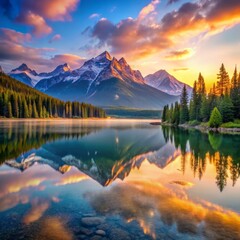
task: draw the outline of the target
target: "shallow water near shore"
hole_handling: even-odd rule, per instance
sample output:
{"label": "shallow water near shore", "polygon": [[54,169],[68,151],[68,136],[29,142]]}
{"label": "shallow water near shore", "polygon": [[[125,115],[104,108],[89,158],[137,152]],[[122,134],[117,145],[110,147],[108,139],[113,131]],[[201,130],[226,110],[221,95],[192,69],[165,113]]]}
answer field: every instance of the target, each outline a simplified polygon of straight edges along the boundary
{"label": "shallow water near shore", "polygon": [[240,239],[240,136],[215,133],[202,133],[196,130],[188,130],[150,125],[151,120],[38,120],[0,121],[0,239],[185,239]]}

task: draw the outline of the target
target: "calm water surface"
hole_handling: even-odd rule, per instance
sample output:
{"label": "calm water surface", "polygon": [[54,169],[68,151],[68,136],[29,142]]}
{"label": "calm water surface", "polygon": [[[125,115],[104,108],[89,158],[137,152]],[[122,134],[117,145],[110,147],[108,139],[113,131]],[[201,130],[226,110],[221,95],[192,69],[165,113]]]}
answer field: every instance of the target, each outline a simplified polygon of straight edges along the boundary
{"label": "calm water surface", "polygon": [[239,178],[240,170],[240,135],[203,134],[197,131],[187,131],[156,126],[151,126],[148,121],[132,120],[105,120],[93,121],[69,120],[47,121],[14,121],[0,122],[0,239],[124,239],[240,239],[240,182]]}

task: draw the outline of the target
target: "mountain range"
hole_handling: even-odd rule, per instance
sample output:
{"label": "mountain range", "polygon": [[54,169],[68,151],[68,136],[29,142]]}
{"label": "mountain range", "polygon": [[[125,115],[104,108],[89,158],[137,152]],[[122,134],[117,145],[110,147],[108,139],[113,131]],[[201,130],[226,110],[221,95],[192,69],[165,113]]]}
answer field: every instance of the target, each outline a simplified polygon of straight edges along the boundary
{"label": "mountain range", "polygon": [[[123,107],[143,109],[161,109],[164,105],[172,103],[178,100],[184,84],[179,81],[164,70],[159,71],[144,78],[139,70],[133,70],[124,58],[118,60],[106,51],[100,55],[85,62],[80,68],[72,70],[66,63],[58,66],[51,72],[38,73],[30,68],[24,63],[17,68],[13,69],[8,75],[34,88],[54,97],[67,101],[67,100],[84,102],[104,107],[114,106],[115,107]],[[188,90],[191,91],[191,87],[187,86]]]}

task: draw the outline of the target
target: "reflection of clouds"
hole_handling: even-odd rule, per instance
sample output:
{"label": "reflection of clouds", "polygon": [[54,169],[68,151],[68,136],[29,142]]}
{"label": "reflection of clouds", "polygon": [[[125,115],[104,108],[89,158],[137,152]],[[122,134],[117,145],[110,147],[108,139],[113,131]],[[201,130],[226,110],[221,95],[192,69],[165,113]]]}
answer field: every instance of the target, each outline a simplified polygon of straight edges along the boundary
{"label": "reflection of clouds", "polygon": [[78,183],[84,180],[88,179],[88,177],[87,176],[82,174],[77,174],[79,175],[74,175],[64,176],[60,179],[61,180],[54,185],[57,186],[58,186],[70,184]]}
{"label": "reflection of clouds", "polygon": [[191,187],[194,185],[192,182],[177,180],[169,182],[172,184],[176,184],[186,188]]}
{"label": "reflection of clouds", "polygon": [[59,178],[55,184],[55,186],[59,186],[71,184],[78,183],[85,180],[89,179],[90,178],[86,175],[80,172],[79,171],[76,167],[71,167],[71,169],[66,173]]}
{"label": "reflection of clouds", "polygon": [[10,209],[14,207],[19,204],[24,204],[28,203],[29,199],[30,198],[26,195],[22,195],[18,193],[13,193],[11,196],[11,198],[9,195],[3,196],[5,197],[0,198],[0,212],[3,211]]}
{"label": "reflection of clouds", "polygon": [[[233,212],[219,208],[209,208],[206,203],[202,205],[193,202],[185,198],[181,198],[165,187],[160,184],[147,181],[129,181],[128,185],[124,184],[117,185],[107,190],[89,197],[92,205],[98,212],[112,214],[119,214],[128,221],[136,220],[143,229],[143,231],[154,237],[160,230],[155,230],[156,224],[171,226],[176,224],[177,228],[175,234],[180,234],[191,233],[194,237],[213,239],[240,239],[240,216]],[[151,222],[157,223],[151,225]]]}
{"label": "reflection of clouds", "polygon": [[24,217],[23,220],[23,221],[25,224],[29,224],[36,221],[42,217],[45,212],[49,207],[50,206],[50,202],[48,200],[44,200],[37,198],[36,198],[32,200],[31,204],[31,208]]}
{"label": "reflection of clouds", "polygon": [[24,174],[20,172],[16,171],[9,171],[9,174],[5,174],[1,175],[0,194],[0,198],[6,195],[6,194],[15,193],[19,192],[25,189],[32,187],[36,187],[38,186],[44,181],[48,178],[48,176],[47,172],[42,169],[38,168],[37,167],[38,171],[36,171],[36,168],[32,168],[31,171],[26,171]]}
{"label": "reflection of clouds", "polygon": [[47,217],[49,218],[45,218],[40,224],[40,229],[41,229],[37,236],[35,236],[35,239],[40,240],[44,239],[65,240],[69,240],[73,239],[73,236],[71,232],[66,227],[64,222],[60,219],[56,217]]}

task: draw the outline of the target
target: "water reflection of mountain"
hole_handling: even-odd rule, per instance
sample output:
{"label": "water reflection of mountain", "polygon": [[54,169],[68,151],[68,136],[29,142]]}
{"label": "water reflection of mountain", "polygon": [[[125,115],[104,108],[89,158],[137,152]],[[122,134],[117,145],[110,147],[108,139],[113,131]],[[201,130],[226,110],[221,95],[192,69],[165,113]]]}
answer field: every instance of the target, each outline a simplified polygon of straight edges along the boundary
{"label": "water reflection of mountain", "polygon": [[[121,129],[117,128],[94,129],[88,128],[81,132],[81,134],[65,133],[57,133],[35,132],[31,135],[28,131],[23,134],[13,131],[6,136],[4,135],[4,142],[8,142],[5,146],[4,143],[0,149],[4,149],[0,155],[3,158],[13,158],[4,162],[8,165],[23,171],[37,162],[41,164],[47,164],[58,171],[63,173],[68,170],[68,166],[74,166],[91,177],[103,185],[107,185],[117,178],[124,179],[129,173],[133,167],[139,167],[144,159],[148,158],[149,161],[163,168],[170,161],[174,159],[175,149],[172,144],[166,145],[162,132],[155,128],[132,128],[122,127]],[[19,142],[20,144],[19,151],[27,149],[21,153],[20,151],[15,159],[14,156],[18,150],[12,151],[13,147],[17,148]],[[6,155],[6,148],[9,149]]]}
{"label": "water reflection of mountain", "polygon": [[[74,166],[94,179],[103,185],[108,185],[118,178],[123,179],[129,174],[132,168],[140,168],[142,162],[146,159],[160,168],[164,168],[171,162],[181,155],[181,170],[184,175],[187,164],[190,164],[193,174],[201,179],[204,175],[208,164],[214,165],[216,173],[216,183],[221,192],[227,184],[227,179],[230,178],[234,186],[240,174],[240,136],[234,135],[223,135],[214,133],[204,134],[197,131],[166,128],[133,126],[109,127],[102,126],[94,127],[84,126],[53,129],[47,125],[41,126],[33,126],[26,128],[4,128],[0,136],[0,160],[8,165],[19,169],[22,171],[30,167],[35,163],[46,164],[64,174],[69,168],[69,166]],[[185,158],[190,155],[189,163]]]}

